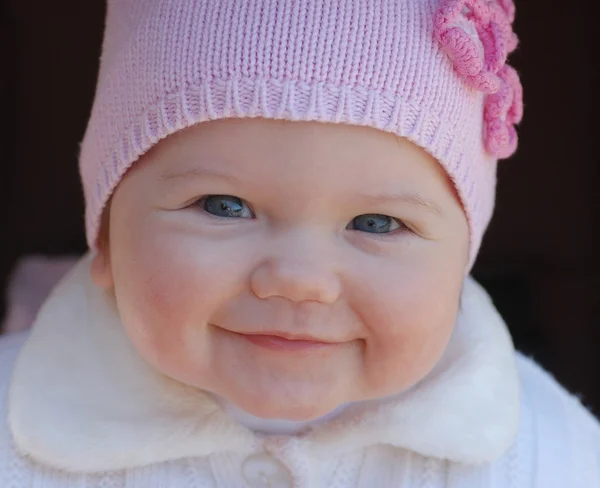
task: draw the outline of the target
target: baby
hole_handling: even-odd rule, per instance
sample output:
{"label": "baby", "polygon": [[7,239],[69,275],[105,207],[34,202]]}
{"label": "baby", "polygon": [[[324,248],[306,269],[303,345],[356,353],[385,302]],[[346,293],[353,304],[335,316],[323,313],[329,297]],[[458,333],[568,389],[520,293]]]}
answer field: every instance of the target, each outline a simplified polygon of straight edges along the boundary
{"label": "baby", "polygon": [[51,293],[30,331],[0,341],[0,411],[0,486],[20,488],[600,488],[600,428],[594,418],[537,365],[515,353],[507,329],[484,290],[468,277],[494,206],[496,161],[515,152],[522,107],[519,76],[505,61],[518,42],[512,30],[514,7],[509,0],[110,0],[96,97],[80,156],[90,251]]}

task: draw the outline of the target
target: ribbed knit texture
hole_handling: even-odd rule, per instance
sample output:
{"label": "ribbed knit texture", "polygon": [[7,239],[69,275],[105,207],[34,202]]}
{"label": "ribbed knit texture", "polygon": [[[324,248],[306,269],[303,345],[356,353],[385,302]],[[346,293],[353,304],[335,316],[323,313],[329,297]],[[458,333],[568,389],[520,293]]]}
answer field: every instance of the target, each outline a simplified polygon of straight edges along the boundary
{"label": "ribbed knit texture", "polygon": [[437,158],[456,186],[470,223],[472,264],[494,206],[496,158],[485,150],[484,93],[471,86],[458,74],[449,55],[442,50],[434,32],[434,18],[440,5],[438,0],[366,0],[344,1],[316,0],[109,0],[106,26],[97,91],[89,124],[81,147],[80,166],[85,191],[87,236],[91,248],[96,244],[101,213],[117,184],[129,167],[159,140],[178,130],[203,121],[234,117],[252,117],[344,123],[369,126],[409,138]]}
{"label": "ribbed knit texture", "polygon": [[[571,397],[537,366],[528,360],[520,358],[519,365],[523,386],[523,414],[517,442],[508,453],[493,463],[476,466],[468,466],[436,460],[386,446],[376,446],[334,458],[315,459],[296,445],[293,438],[266,446],[267,455],[272,456],[291,473],[290,482],[274,483],[273,488],[565,488],[600,488],[600,430],[597,423],[575,398]],[[6,421],[6,394],[15,358],[26,336],[22,333],[0,340],[0,487],[5,488],[231,488],[253,487],[245,478],[243,464],[252,453],[234,452],[193,459],[184,459],[141,468],[94,475],[71,474],[45,467],[18,454],[13,447]]]}

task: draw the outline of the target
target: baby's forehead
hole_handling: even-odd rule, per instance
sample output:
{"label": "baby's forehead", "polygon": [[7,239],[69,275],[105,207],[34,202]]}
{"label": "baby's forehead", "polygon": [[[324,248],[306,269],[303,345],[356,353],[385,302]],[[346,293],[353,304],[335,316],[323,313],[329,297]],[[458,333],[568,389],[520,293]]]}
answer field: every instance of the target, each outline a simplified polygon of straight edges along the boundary
{"label": "baby's forehead", "polygon": [[213,164],[219,166],[230,166],[238,170],[257,167],[263,159],[277,160],[282,167],[290,167],[294,162],[305,161],[308,169],[311,160],[320,161],[318,169],[324,171],[339,159],[347,161],[345,174],[354,169],[366,169],[381,160],[400,166],[415,160],[437,161],[418,145],[405,138],[375,128],[340,124],[331,124],[309,121],[279,121],[280,120],[258,119],[229,119],[205,122],[175,133],[162,140],[150,151],[158,158],[191,165]]}
{"label": "baby's forehead", "polygon": [[265,186],[273,184],[293,188],[308,182],[318,188],[324,188],[326,183],[340,185],[377,186],[383,191],[447,178],[445,173],[436,160],[424,150],[407,139],[374,128],[337,124],[327,124],[316,122],[295,122],[260,119],[227,119],[199,124],[169,136],[159,143],[148,155],[159,178],[166,182],[198,178],[228,179],[235,182],[253,182]]}

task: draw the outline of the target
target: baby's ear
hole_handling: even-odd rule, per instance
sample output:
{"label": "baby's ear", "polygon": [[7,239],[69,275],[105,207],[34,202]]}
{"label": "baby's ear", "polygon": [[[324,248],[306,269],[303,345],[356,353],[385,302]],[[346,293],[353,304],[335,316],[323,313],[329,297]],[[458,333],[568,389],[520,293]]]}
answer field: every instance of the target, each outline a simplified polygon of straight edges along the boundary
{"label": "baby's ear", "polygon": [[105,211],[100,228],[96,254],[93,258],[90,270],[92,281],[98,286],[106,290],[111,290],[114,286],[114,281],[112,271],[110,255],[110,248],[108,236],[108,212]]}
{"label": "baby's ear", "polygon": [[112,290],[114,283],[110,259],[110,252],[108,246],[102,246],[98,250],[93,258],[90,269],[91,278],[94,283],[101,288],[107,290]]}

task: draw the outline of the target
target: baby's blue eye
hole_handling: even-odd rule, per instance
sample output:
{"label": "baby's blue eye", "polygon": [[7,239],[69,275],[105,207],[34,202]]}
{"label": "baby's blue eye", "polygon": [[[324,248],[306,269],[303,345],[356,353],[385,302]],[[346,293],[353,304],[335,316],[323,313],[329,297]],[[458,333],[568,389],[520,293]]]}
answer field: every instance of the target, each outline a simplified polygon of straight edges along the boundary
{"label": "baby's blue eye", "polygon": [[369,233],[389,233],[399,229],[404,225],[393,217],[379,214],[364,214],[354,218],[348,226],[347,228],[351,230],[356,230]]}
{"label": "baby's blue eye", "polygon": [[224,218],[253,218],[252,212],[245,201],[237,197],[229,195],[210,195],[202,198],[198,203],[207,213]]}

